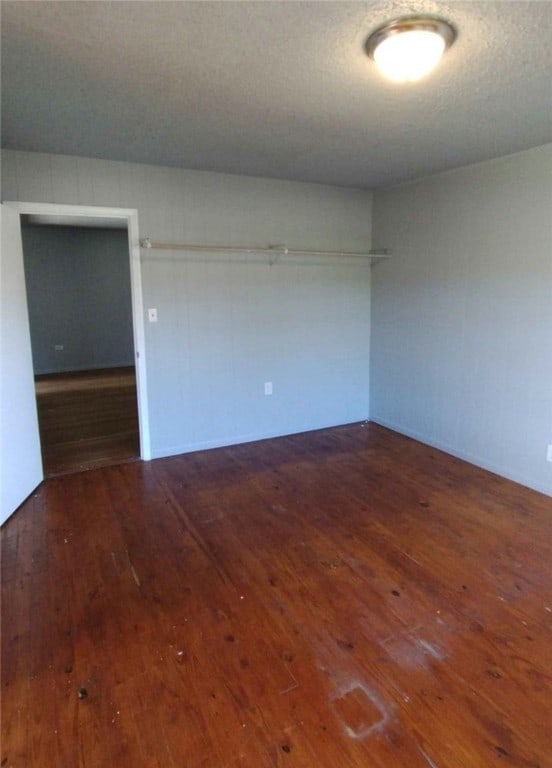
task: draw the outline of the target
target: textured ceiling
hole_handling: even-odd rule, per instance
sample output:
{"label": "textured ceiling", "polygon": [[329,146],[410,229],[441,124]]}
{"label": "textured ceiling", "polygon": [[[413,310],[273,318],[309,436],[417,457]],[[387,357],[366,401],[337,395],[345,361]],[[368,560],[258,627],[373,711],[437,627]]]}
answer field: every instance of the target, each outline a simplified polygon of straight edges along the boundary
{"label": "textured ceiling", "polygon": [[[536,146],[552,141],[551,84],[552,2],[538,2],[326,2],[2,2],[2,140],[5,147],[372,188]],[[364,39],[375,26],[396,16],[424,11],[444,16],[455,24],[460,35],[435,74],[417,84],[399,86],[383,81],[363,52]]]}

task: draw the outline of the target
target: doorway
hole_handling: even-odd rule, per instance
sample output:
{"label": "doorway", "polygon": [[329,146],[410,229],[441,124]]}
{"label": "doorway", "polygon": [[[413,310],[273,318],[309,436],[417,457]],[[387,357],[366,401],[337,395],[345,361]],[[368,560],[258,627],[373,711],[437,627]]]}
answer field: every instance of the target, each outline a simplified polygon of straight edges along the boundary
{"label": "doorway", "polygon": [[21,219],[24,266],[42,461],[46,476],[134,460],[140,456],[132,320],[132,306],[126,223],[118,219],[111,221],[93,220],[94,226],[76,226],[53,220],[47,223],[26,213]]}
{"label": "doorway", "polygon": [[123,209],[96,209],[73,206],[13,203],[20,215],[35,392],[44,476],[49,476],[150,457],[145,384],[145,361],[143,353],[143,314],[141,290],[140,257],[136,212]]}

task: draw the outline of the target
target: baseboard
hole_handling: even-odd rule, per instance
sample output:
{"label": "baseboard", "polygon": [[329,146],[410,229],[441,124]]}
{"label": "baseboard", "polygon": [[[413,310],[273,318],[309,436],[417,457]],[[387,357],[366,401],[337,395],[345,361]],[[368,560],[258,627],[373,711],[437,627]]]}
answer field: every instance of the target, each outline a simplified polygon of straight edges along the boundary
{"label": "baseboard", "polygon": [[549,496],[552,496],[552,485],[543,484],[532,480],[519,473],[512,472],[508,469],[465,451],[460,450],[444,442],[430,438],[415,431],[376,416],[371,416],[370,421],[442,451],[453,456],[512,481]]}
{"label": "baseboard", "polygon": [[[190,453],[196,451],[225,447],[298,434],[347,425],[342,422],[332,423],[314,425],[302,425],[292,429],[253,433],[248,433],[210,440],[183,444],[156,449],[152,449],[152,459],[164,458],[176,455]],[[351,423],[357,423],[364,420],[360,419]]]}
{"label": "baseboard", "polygon": [[124,368],[135,367],[135,361],[131,360],[130,362],[126,361],[107,365],[85,366],[70,366],[57,368],[40,372],[40,373],[35,372],[35,377],[46,376],[69,373],[76,373],[90,371],[110,370],[114,368]]}

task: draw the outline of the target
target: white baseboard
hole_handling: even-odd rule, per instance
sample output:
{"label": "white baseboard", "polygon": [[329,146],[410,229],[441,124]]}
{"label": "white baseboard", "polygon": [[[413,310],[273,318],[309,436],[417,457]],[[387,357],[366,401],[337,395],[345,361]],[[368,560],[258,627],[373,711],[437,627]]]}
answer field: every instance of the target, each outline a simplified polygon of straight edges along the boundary
{"label": "white baseboard", "polygon": [[132,359],[124,361],[100,365],[74,366],[69,366],[59,367],[37,372],[38,371],[33,372],[35,376],[53,375],[64,373],[100,370],[107,370],[113,368],[134,367],[136,362]]}
{"label": "white baseboard", "polygon": [[301,425],[291,430],[279,430],[266,432],[250,433],[218,438],[211,440],[175,445],[152,450],[152,459],[161,458],[203,450],[225,447],[268,439],[287,436],[309,432],[340,426],[347,426],[340,421],[339,423],[334,423],[315,425]]}
{"label": "white baseboard", "polygon": [[456,448],[441,441],[430,438],[415,431],[376,416],[371,416],[370,421],[442,451],[505,478],[513,481],[544,494],[552,497],[552,485],[543,484],[535,481],[521,474],[513,472],[507,468],[495,464],[470,453]]}

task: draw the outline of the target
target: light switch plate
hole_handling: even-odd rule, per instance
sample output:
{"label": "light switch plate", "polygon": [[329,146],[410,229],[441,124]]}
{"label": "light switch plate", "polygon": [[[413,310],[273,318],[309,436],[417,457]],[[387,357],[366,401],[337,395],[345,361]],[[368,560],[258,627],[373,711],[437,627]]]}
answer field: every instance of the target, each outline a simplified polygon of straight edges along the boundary
{"label": "light switch plate", "polygon": [[148,311],[148,319],[150,323],[156,322],[158,321],[157,310],[156,308],[149,308]]}

